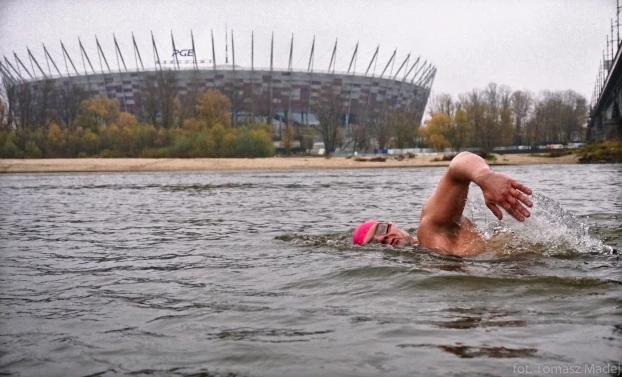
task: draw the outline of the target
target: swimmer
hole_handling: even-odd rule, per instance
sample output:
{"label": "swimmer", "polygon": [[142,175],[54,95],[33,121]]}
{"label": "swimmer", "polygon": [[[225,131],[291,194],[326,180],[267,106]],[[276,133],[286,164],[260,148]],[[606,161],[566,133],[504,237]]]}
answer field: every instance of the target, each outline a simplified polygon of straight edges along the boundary
{"label": "swimmer", "polygon": [[472,221],[463,215],[470,184],[472,182],[478,185],[483,192],[485,204],[500,221],[503,217],[502,208],[518,221],[523,223],[530,215],[528,208],[533,205],[526,195],[531,195],[532,190],[503,174],[492,171],[488,165],[480,156],[467,152],[461,152],[453,159],[434,192],[428,199],[422,208],[420,225],[414,237],[390,222],[367,221],[356,228],[353,235],[353,243],[360,245],[373,243],[386,244],[398,247],[420,245],[440,254],[458,256],[471,256],[483,253],[486,249],[487,242]]}

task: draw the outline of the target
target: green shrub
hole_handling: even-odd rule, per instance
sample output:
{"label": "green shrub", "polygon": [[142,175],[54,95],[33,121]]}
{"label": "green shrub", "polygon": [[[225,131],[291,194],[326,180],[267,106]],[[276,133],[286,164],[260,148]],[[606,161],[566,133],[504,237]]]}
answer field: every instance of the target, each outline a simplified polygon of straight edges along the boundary
{"label": "green shrub", "polygon": [[21,158],[23,157],[23,153],[11,139],[12,138],[8,138],[4,145],[0,148],[0,157],[3,158]]}
{"label": "green shrub", "polygon": [[143,149],[140,154],[141,159],[142,158],[162,158],[166,156],[166,152],[165,149],[161,149],[147,148],[148,149]]}
{"label": "green shrub", "polygon": [[259,157],[268,157],[274,155],[274,148],[269,134],[262,130],[250,130],[244,126],[241,130],[238,136],[235,151],[235,156],[238,157],[250,158]]}
{"label": "green shrub", "polygon": [[101,151],[99,155],[100,158],[120,158],[125,157],[120,153],[122,152],[115,150],[105,149]]}
{"label": "green shrub", "polygon": [[190,155],[194,145],[192,139],[186,136],[177,136],[173,145],[165,149],[165,156],[171,158],[185,158],[190,157]]}
{"label": "green shrub", "polygon": [[208,131],[204,131],[194,135],[195,137],[193,150],[191,152],[191,157],[216,157],[216,147],[215,143],[213,139]]}
{"label": "green shrub", "polygon": [[42,154],[41,150],[33,140],[30,140],[26,142],[25,149],[25,157],[28,158],[41,158]]}
{"label": "green shrub", "polygon": [[495,155],[487,152],[483,150],[481,150],[477,152],[473,152],[476,154],[487,161],[496,161],[497,159]]}

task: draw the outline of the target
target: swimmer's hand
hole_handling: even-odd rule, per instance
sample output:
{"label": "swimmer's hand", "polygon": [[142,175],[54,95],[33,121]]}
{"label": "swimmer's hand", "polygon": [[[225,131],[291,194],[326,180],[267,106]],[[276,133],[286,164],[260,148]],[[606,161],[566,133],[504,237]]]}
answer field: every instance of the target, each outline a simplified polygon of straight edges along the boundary
{"label": "swimmer's hand", "polygon": [[502,207],[513,217],[520,222],[522,222],[531,215],[526,207],[532,207],[533,203],[525,196],[533,194],[531,189],[503,174],[495,172],[489,169],[480,172],[474,182],[482,189],[486,205],[500,221],[504,216],[498,206]]}

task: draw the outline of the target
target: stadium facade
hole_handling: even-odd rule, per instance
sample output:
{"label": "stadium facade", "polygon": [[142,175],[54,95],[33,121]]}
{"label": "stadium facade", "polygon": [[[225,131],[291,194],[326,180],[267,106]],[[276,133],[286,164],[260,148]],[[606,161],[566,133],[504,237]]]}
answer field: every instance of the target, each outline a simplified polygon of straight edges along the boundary
{"label": "stadium facade", "polygon": [[[335,72],[337,47],[335,43],[327,71],[314,70],[314,39],[306,70],[296,69],[292,66],[293,36],[289,53],[289,63],[286,69],[273,67],[273,40],[270,52],[270,68],[254,68],[254,51],[251,51],[251,67],[241,67],[235,64],[234,41],[231,37],[231,64],[227,53],[224,64],[217,64],[212,35],[212,59],[197,58],[194,48],[194,37],[191,49],[178,50],[171,34],[172,53],[159,51],[152,34],[153,66],[145,67],[141,53],[132,35],[134,66],[129,69],[115,36],[114,46],[117,65],[116,69],[110,67],[107,57],[96,37],[97,57],[89,56],[81,41],[79,41],[80,56],[84,70],[78,70],[72,58],[61,41],[62,57],[53,58],[44,45],[38,60],[30,50],[22,60],[15,52],[12,60],[4,56],[0,64],[0,71],[6,92],[8,87],[28,88],[36,96],[46,92],[54,98],[50,101],[58,103],[64,89],[79,87],[89,97],[104,95],[119,102],[121,110],[140,115],[144,114],[147,84],[152,82],[152,89],[158,90],[159,80],[164,74],[171,76],[174,94],[182,99],[191,92],[217,89],[230,98],[234,123],[246,118],[251,120],[270,117],[300,125],[313,125],[318,123],[313,113],[314,101],[332,91],[341,103],[343,124],[358,122],[361,116],[375,116],[388,109],[410,111],[420,123],[437,69],[433,65],[408,55],[404,61],[397,61],[395,51],[379,75],[374,71],[378,62],[378,46],[364,73],[355,73],[358,45],[351,57],[348,71]],[[25,107],[15,95],[12,106],[16,108]],[[100,69],[93,68],[92,61],[99,61]],[[166,54],[166,59],[159,58],[161,53]]]}

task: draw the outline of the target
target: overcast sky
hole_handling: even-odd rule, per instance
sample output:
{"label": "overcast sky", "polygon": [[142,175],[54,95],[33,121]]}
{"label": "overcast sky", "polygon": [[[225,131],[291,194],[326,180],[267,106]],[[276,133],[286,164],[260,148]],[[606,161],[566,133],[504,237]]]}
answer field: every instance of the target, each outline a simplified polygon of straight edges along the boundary
{"label": "overcast sky", "polygon": [[[78,41],[80,37],[94,66],[100,70],[95,40],[96,34],[111,66],[116,69],[116,58],[112,33],[116,35],[127,64],[134,66],[131,33],[135,35],[146,65],[153,66],[150,32],[155,36],[161,59],[172,54],[170,35],[172,30],[177,49],[190,48],[190,29],[194,35],[198,59],[211,59],[211,30],[214,34],[217,64],[225,62],[225,30],[233,30],[237,65],[250,66],[251,30],[255,36],[255,67],[269,67],[270,35],[274,32],[275,67],[287,68],[291,36],[294,36],[294,68],[307,69],[312,40],[316,38],[314,66],[316,70],[327,70],[334,43],[338,37],[337,70],[346,71],[356,44],[360,43],[356,69],[359,73],[365,71],[378,44],[380,48],[376,74],[381,72],[393,52],[397,48],[396,70],[409,53],[432,62],[438,70],[432,91],[456,95],[493,82],[531,91],[572,89],[583,95],[590,101],[610,26],[610,20],[616,16],[616,0],[306,0],[208,0],[178,1],[155,0],[0,0],[0,53],[14,63],[13,50],[30,68],[26,47],[30,48],[39,62],[47,70],[41,43],[45,45],[64,74],[64,64],[59,41],[63,41],[77,66],[83,70]],[[229,41],[229,60],[232,47]]]}

